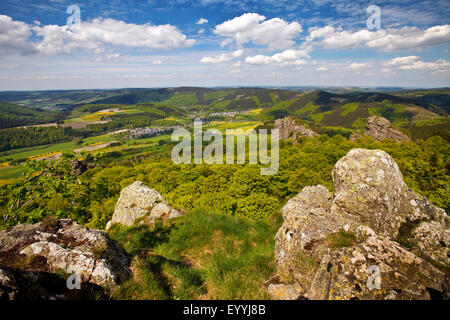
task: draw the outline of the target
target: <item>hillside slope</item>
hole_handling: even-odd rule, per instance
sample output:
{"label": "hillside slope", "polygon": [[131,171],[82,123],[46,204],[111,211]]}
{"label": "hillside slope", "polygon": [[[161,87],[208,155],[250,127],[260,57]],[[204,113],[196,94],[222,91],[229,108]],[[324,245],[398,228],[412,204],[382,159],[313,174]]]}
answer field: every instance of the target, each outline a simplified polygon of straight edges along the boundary
{"label": "hillside slope", "polygon": [[39,109],[34,109],[0,101],[0,129],[14,127],[19,126],[36,124],[48,122],[56,120],[58,117],[58,113],[54,112],[50,112]]}

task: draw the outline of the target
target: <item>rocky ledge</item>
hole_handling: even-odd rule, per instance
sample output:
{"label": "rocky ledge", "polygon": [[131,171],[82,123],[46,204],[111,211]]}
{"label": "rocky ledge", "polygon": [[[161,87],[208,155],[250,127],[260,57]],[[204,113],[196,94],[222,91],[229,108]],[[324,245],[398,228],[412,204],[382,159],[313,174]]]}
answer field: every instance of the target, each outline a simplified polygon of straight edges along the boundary
{"label": "rocky ledge", "polygon": [[297,143],[298,139],[302,137],[315,137],[320,135],[312,130],[308,128],[303,124],[302,125],[301,120],[295,117],[285,117],[287,118],[275,120],[274,128],[279,130],[279,139],[285,140],[292,139],[293,143]]}
{"label": "rocky ledge", "polygon": [[408,188],[395,161],[384,151],[376,150],[354,149],[337,162],[333,170],[334,195],[322,185],[306,187],[282,208],[284,222],[276,236],[275,255],[278,268],[277,273],[268,283],[268,290],[274,299],[449,299],[450,233],[448,217],[444,210],[435,206],[425,198]]}
{"label": "rocky ledge", "polygon": [[398,141],[410,141],[410,138],[406,135],[393,127],[388,119],[378,116],[368,117],[368,121],[364,130],[364,134],[359,131],[354,131],[350,137],[350,140],[356,140],[360,138],[364,135],[368,135],[374,139],[380,141],[386,139],[392,139]]}
{"label": "rocky ledge", "polygon": [[[130,273],[128,269],[129,260],[123,249],[103,231],[89,229],[80,225],[69,219],[54,219],[48,218],[41,222],[33,225],[29,224],[22,224],[0,232],[0,296],[6,295],[10,298],[21,297],[50,298],[49,292],[43,289],[47,285],[58,283],[64,287],[62,292],[67,291],[65,278],[70,275],[76,274],[83,284],[108,290],[129,277]],[[54,274],[63,274],[64,281],[56,281]],[[26,287],[20,287],[19,283],[25,283]],[[52,290],[56,288],[46,288]]]}

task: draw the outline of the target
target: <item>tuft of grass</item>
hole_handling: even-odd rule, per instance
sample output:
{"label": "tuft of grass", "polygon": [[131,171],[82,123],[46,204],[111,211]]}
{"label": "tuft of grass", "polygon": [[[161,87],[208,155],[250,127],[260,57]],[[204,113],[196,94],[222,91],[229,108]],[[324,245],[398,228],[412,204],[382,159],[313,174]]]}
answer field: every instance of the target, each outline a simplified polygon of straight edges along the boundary
{"label": "tuft of grass", "polygon": [[45,229],[51,229],[55,227],[58,223],[58,219],[56,217],[52,216],[48,216],[44,218],[43,217],[42,223],[42,227]]}
{"label": "tuft of grass", "polygon": [[329,247],[336,248],[350,247],[356,244],[356,236],[354,233],[345,231],[346,230],[339,230],[338,232],[332,233],[328,235],[327,234],[326,240]]}
{"label": "tuft of grass", "polygon": [[274,257],[274,237],[281,223],[280,217],[272,217],[266,222],[256,222],[244,218],[215,213],[205,210],[193,210],[192,212],[174,220],[168,220],[151,229],[146,226],[136,226],[127,228],[116,225],[109,230],[110,236],[118,241],[137,262],[133,265],[134,277],[121,285],[113,297],[119,299],[268,299],[264,284],[270,277],[275,270]]}
{"label": "tuft of grass", "polygon": [[413,239],[412,238],[412,234],[415,228],[417,227],[418,223],[414,223],[409,221],[406,221],[400,225],[398,232],[398,234],[395,240],[400,244],[405,247],[409,249],[414,249],[417,245]]}
{"label": "tuft of grass", "polygon": [[127,227],[117,224],[112,225],[108,232],[111,238],[117,240],[130,256],[136,256],[146,252],[146,251],[150,250],[160,242],[164,242],[168,240],[169,227],[161,224],[162,223],[157,223],[151,228],[145,225]]}
{"label": "tuft of grass", "polygon": [[143,259],[137,258],[134,263],[133,267],[134,271],[134,277],[117,287],[112,294],[112,298],[120,300],[163,300],[168,299],[168,296],[159,282],[157,278],[150,269],[148,263]]}

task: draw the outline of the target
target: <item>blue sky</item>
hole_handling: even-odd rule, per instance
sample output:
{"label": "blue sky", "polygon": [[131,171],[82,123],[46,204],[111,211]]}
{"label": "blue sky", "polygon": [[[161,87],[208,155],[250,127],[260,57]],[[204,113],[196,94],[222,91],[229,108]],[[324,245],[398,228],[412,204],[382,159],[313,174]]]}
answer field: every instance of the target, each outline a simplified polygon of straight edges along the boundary
{"label": "blue sky", "polygon": [[[435,87],[450,86],[450,7],[447,0],[425,1],[388,1],[302,0],[298,1],[274,0],[197,0],[149,0],[145,1],[97,0],[75,2],[71,0],[2,0],[0,7],[0,90],[81,89],[98,88],[200,86],[396,86]],[[366,9],[371,5],[376,5],[380,8],[381,29],[368,29],[367,20],[370,15]],[[68,16],[66,9],[72,5],[78,5],[81,10],[81,24],[71,29],[66,24]]]}

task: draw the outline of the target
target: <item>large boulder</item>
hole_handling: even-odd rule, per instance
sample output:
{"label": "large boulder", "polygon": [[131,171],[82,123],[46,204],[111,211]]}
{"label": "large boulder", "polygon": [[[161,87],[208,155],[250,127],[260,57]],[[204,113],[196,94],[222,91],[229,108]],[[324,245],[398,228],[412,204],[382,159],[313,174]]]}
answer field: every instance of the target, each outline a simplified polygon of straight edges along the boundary
{"label": "large boulder", "polygon": [[385,152],[380,150],[354,149],[337,162],[332,173],[335,193],[333,206],[331,210],[334,215],[350,214],[355,219],[369,226],[379,233],[396,237],[402,225],[406,223],[417,223],[421,221],[428,221],[435,220],[439,223],[444,224],[446,220],[446,214],[444,210],[435,206],[424,197],[416,193],[406,186],[401,173],[394,159]]}
{"label": "large boulder", "polygon": [[29,224],[22,224],[0,232],[0,266],[35,272],[52,273],[59,271],[69,274],[75,274],[80,278],[81,282],[94,284],[106,289],[111,289],[120,282],[128,278],[130,274],[128,268],[129,260],[123,249],[103,231],[94,230],[84,227],[69,219],[47,219],[42,222],[33,225]]}
{"label": "large boulder", "polygon": [[[387,153],[379,150],[354,149],[337,162],[333,170],[334,195],[322,186],[306,187],[295,197],[289,200],[282,210],[284,222],[276,235],[275,254],[277,265],[277,273],[270,281],[268,290],[274,299],[306,298],[311,299],[422,299],[448,298],[449,240],[448,218],[445,211],[437,207],[407,187],[396,163]],[[379,285],[375,289],[368,285],[371,270],[379,270]]]}
{"label": "large boulder", "polygon": [[[427,300],[433,298],[447,298],[448,290],[448,283],[445,273],[438,270],[433,265],[404,248],[400,245],[386,237],[381,237],[377,235],[363,235],[355,231],[357,242],[354,246],[335,249],[323,255],[309,289],[306,294],[308,299],[325,299],[340,300],[344,299],[397,300]],[[379,280],[376,280],[374,272],[379,272]]]}
{"label": "large boulder", "polygon": [[276,120],[275,123],[274,128],[279,130],[279,139],[285,140],[292,139],[293,143],[297,143],[298,139],[302,137],[315,137],[320,135],[308,128],[303,124],[302,125],[301,120],[295,117],[287,117],[285,118]]}
{"label": "large boulder", "polygon": [[365,134],[371,137],[376,140],[380,141],[386,139],[392,139],[398,141],[409,141],[410,139],[408,136],[393,127],[388,119],[378,116],[373,116],[368,118],[368,121],[364,130],[364,134],[356,130],[350,137],[350,140],[356,140],[360,138]]}
{"label": "large boulder", "polygon": [[109,291],[97,285],[90,283],[84,283],[78,288],[70,289],[67,285],[67,281],[62,274],[38,271],[32,271],[1,266],[0,271],[0,300],[34,300],[38,299],[51,300],[69,300],[92,299],[101,299],[110,300]]}
{"label": "large boulder", "polygon": [[172,208],[166,200],[156,191],[148,187],[140,181],[137,181],[123,189],[116,204],[113,216],[107,225],[107,229],[110,229],[111,225],[116,223],[128,226],[132,225],[139,219],[146,223],[151,223],[158,219],[168,219],[177,217],[181,215],[180,212]]}

